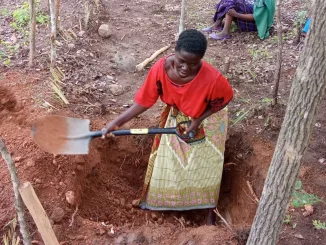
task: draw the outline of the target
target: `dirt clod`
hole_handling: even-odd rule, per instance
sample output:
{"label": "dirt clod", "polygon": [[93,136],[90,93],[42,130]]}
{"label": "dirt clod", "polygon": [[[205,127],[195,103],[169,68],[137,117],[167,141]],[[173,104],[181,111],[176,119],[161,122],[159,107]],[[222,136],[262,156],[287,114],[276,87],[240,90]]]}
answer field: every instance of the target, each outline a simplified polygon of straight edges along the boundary
{"label": "dirt clod", "polygon": [[65,214],[64,210],[62,208],[58,207],[56,207],[53,211],[51,217],[51,218],[54,222],[58,223],[64,218]]}
{"label": "dirt clod", "polygon": [[152,212],[151,214],[151,218],[155,221],[159,220],[158,219],[158,215],[156,213]]}
{"label": "dirt clod", "polygon": [[139,205],[139,201],[141,200],[138,199],[136,199],[132,201],[132,206],[134,207],[138,207]]}
{"label": "dirt clod", "polygon": [[29,167],[34,167],[35,166],[35,162],[31,159],[29,161],[28,159],[26,166]]}
{"label": "dirt clod", "polygon": [[100,230],[99,228],[99,235],[101,235],[101,236],[105,234],[106,232],[107,231],[101,228]]}
{"label": "dirt clod", "polygon": [[23,158],[19,156],[20,157],[14,157],[13,160],[15,162],[20,162]]}
{"label": "dirt clod", "polygon": [[313,214],[314,210],[312,205],[304,205],[305,211],[303,213],[304,218],[305,217],[309,216]]}
{"label": "dirt clod", "polygon": [[157,222],[160,226],[161,225],[164,223],[164,219],[162,218],[158,218]]}
{"label": "dirt clod", "polygon": [[9,89],[0,86],[0,113],[4,110],[10,111],[14,111],[17,105],[17,102],[14,95],[13,94]]}

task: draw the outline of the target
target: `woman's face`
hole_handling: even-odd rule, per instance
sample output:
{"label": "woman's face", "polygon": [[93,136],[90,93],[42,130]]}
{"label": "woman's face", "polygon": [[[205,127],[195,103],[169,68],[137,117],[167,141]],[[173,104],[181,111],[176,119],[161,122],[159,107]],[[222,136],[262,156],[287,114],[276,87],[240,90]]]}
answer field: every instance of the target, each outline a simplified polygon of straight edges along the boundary
{"label": "woman's face", "polygon": [[179,51],[176,51],[174,59],[174,68],[176,69],[177,75],[181,78],[185,78],[189,76],[193,76],[197,74],[201,65],[201,61],[202,57],[196,54],[190,53],[183,50]]}

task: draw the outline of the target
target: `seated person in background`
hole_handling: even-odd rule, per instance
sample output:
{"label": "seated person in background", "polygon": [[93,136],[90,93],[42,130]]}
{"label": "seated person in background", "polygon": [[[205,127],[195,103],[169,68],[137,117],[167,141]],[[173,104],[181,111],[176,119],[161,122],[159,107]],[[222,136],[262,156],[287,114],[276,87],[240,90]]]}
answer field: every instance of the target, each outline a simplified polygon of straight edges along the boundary
{"label": "seated person in background", "polygon": [[[258,34],[261,39],[267,38],[269,35],[269,30],[273,23],[275,8],[275,2],[272,0],[256,0],[255,5],[253,0],[221,0],[216,6],[216,12],[213,18],[214,22],[212,26],[205,28],[202,31],[210,33],[209,37],[216,40],[222,40],[230,38],[230,32],[232,21],[236,21],[235,22],[240,30],[245,32],[254,31],[258,31]],[[221,31],[217,33],[211,33],[214,31]],[[224,26],[222,26],[222,22],[224,19]]]}

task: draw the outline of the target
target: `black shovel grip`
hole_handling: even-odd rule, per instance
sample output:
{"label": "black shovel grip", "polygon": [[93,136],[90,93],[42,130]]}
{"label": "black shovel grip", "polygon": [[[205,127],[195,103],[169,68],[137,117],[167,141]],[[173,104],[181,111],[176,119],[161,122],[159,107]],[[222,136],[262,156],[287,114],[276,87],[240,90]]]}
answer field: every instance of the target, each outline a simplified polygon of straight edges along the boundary
{"label": "black shovel grip", "polygon": [[[117,130],[109,132],[111,133],[115,136],[137,135],[144,135],[163,134],[176,134],[176,128],[147,128],[143,129],[135,129]],[[103,135],[103,131],[94,131],[90,133],[89,136],[93,138],[98,137],[102,137]]]}

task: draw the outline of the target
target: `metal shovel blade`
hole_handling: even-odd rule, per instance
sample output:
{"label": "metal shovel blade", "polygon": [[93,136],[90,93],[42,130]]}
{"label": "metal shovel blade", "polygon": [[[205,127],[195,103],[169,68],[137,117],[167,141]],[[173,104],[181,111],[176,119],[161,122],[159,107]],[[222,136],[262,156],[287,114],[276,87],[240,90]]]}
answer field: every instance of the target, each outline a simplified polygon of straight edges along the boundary
{"label": "metal shovel blade", "polygon": [[89,150],[89,145],[91,138],[89,128],[90,120],[86,119],[81,119],[52,115],[54,116],[46,116],[38,120],[32,127],[32,137],[38,146],[43,150],[50,153],[55,154],[75,154],[73,155],[82,154],[88,154]]}

